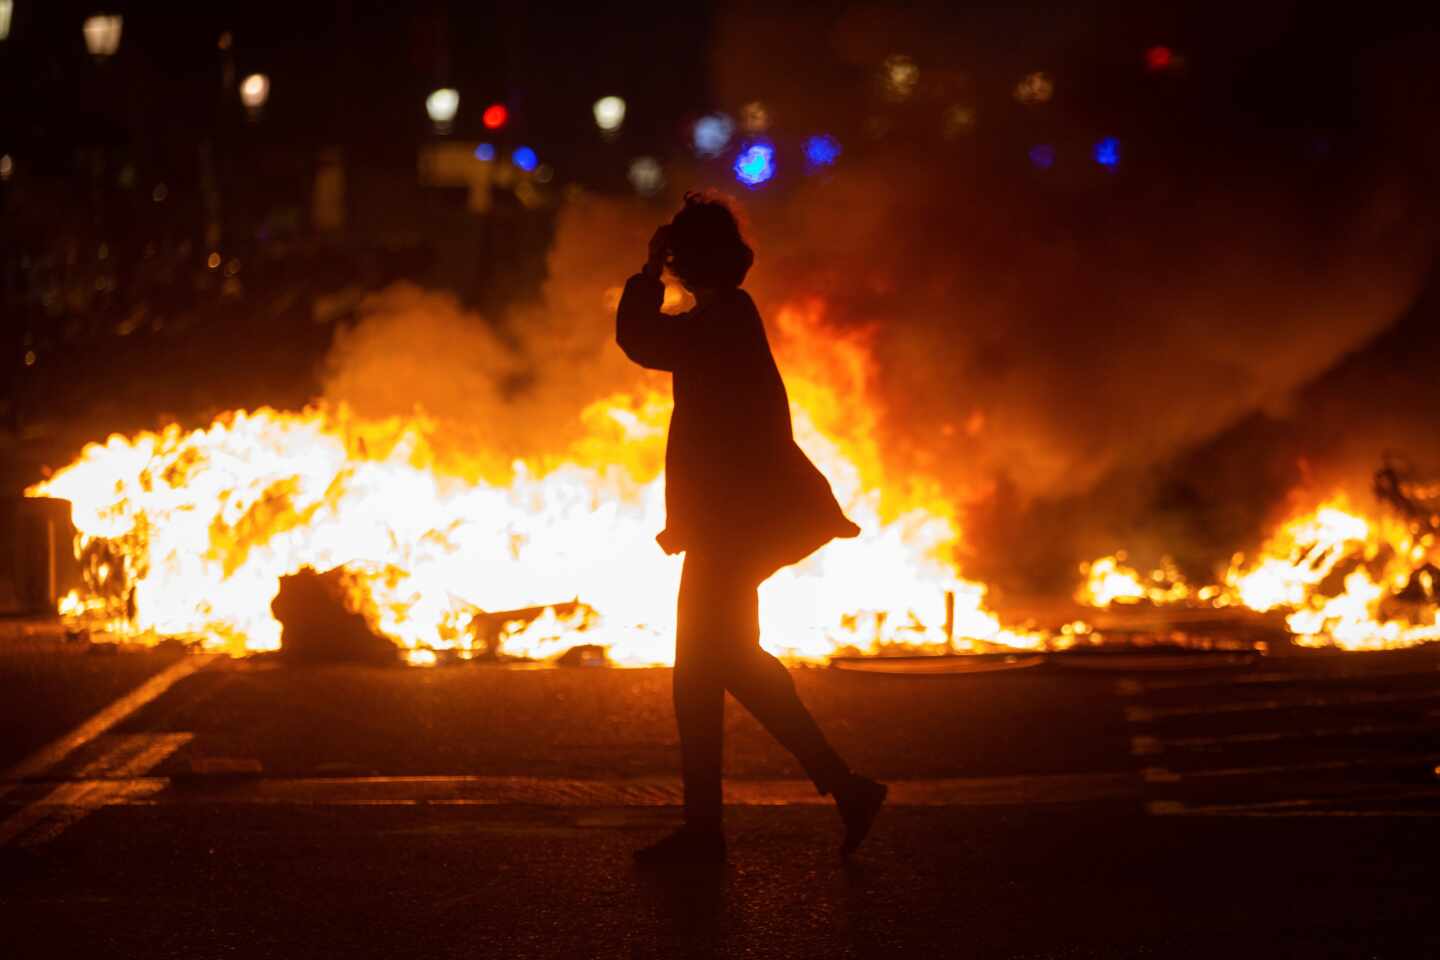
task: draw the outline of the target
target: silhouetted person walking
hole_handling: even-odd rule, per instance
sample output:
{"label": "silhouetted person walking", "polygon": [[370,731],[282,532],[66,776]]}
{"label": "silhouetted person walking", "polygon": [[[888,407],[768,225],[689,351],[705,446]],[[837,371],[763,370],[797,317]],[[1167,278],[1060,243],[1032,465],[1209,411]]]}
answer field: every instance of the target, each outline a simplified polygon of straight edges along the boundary
{"label": "silhouetted person walking", "polygon": [[[691,193],[671,223],[656,230],[644,269],[627,282],[617,313],[617,342],[631,360],[647,368],[673,372],[674,404],[666,455],[667,527],[656,539],[668,553],[686,552],[679,594],[673,694],[682,750],[685,825],[680,831],[635,854],[642,864],[723,861],[721,779],[724,694],[727,690],[797,757],[820,792],[834,796],[846,830],[841,853],[850,854],[864,838],[886,795],[886,786],[854,774],[827,741],[798,696],[786,668],[759,647],[758,585],[780,568],[800,560],[834,538],[856,536],[860,530],[844,516],[825,480],[794,442],[787,396],[755,304],[740,287],[754,257],[729,206],[717,197]],[[696,309],[679,316],[662,315],[662,270],[668,268],[695,297]]]}

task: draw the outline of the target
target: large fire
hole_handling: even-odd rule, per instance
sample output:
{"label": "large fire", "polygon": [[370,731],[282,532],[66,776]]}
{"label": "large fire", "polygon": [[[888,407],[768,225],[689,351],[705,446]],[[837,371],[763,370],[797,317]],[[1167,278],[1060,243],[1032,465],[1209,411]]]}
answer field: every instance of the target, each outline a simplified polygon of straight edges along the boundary
{"label": "large fire", "polygon": [[1086,579],[1076,599],[1095,608],[1128,603],[1246,608],[1260,613],[1278,611],[1298,643],[1312,646],[1333,645],[1350,650],[1392,649],[1440,639],[1440,552],[1434,532],[1397,516],[1365,516],[1339,494],[1313,508],[1300,510],[1279,525],[1253,557],[1236,553],[1217,583],[1197,588],[1190,585],[1168,560],[1147,575],[1128,565],[1124,553],[1101,558],[1081,567]]}
{"label": "large fire", "polygon": [[[264,409],[226,413],[204,429],[185,431],[179,425],[88,446],[79,459],[27,493],[70,499],[88,586],[66,598],[62,611],[107,621],[113,630],[141,637],[182,636],[230,652],[273,650],[282,633],[270,610],[282,577],[306,568],[342,568],[351,606],[419,663],[433,662],[439,650],[474,651],[476,615],[578,600],[582,603],[507,626],[499,640],[500,654],[546,658],[583,643],[605,646],[613,662],[630,665],[670,663],[679,559],[665,556],[652,538],[663,525],[663,445],[670,400],[661,380],[646,380],[625,392],[596,400],[579,413],[586,434],[568,449],[543,459],[516,460],[502,483],[439,447],[438,425],[424,416],[379,420],[361,419],[342,406],[315,406],[298,413]],[[932,483],[887,483],[868,392],[873,371],[862,333],[844,338],[822,329],[823,304],[809,300],[778,312],[779,350],[791,396],[797,439],[821,468],[863,536],[833,543],[762,587],[762,637],[767,650],[794,659],[815,659],[845,650],[974,648],[984,643],[1030,648],[1045,641],[1038,632],[1006,629],[985,606],[985,586],[962,579],[949,558],[960,534],[953,508]]]}
{"label": "large fire", "polygon": [[[680,559],[664,555],[652,538],[663,525],[663,448],[670,403],[663,379],[645,375],[630,388],[599,399],[577,412],[584,434],[562,451],[516,461],[497,479],[494,450],[454,452],[441,425],[426,416],[366,420],[338,403],[288,413],[267,408],[223,414],[205,429],[166,428],[96,444],[27,494],[71,500],[86,586],[64,598],[61,611],[137,639],[180,637],[234,653],[277,649],[282,628],[270,611],[282,578],[306,568],[342,571],[348,605],[420,663],[434,663],[440,651],[548,659],[581,644],[599,645],[620,665],[670,663]],[[791,660],[818,660],[837,653],[1063,647],[1099,634],[1081,619],[1053,631],[1008,628],[986,607],[986,586],[961,577],[952,560],[961,535],[953,503],[927,478],[886,476],[872,391],[874,370],[864,331],[841,336],[824,324],[822,301],[790,304],[776,314],[777,350],[789,389],[797,439],[828,479],[862,537],[834,542],[801,564],[782,570],[762,586],[762,643]],[[1084,565],[1075,600],[1093,609],[1132,604],[1277,612],[1300,644],[1381,650],[1440,639],[1440,517],[1367,516],[1339,496],[1286,518],[1253,556],[1237,554],[1213,583],[1195,587],[1169,559],[1143,574],[1121,552]],[[483,636],[475,625],[526,607],[530,612]]]}

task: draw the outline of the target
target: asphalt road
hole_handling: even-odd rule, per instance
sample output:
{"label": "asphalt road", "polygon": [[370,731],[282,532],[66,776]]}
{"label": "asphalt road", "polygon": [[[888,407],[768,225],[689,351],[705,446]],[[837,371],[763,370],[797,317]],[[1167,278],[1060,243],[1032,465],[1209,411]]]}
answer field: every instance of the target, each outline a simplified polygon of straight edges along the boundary
{"label": "asphalt road", "polygon": [[727,719],[731,863],[720,871],[651,877],[634,871],[627,853],[677,822],[668,671],[286,668],[258,662],[149,661],[150,698],[53,763],[0,782],[0,926],[17,955],[187,957],[413,956],[612,957],[1413,957],[1440,956],[1433,915],[1440,817],[1440,654],[1299,657],[1215,670],[1084,669],[1051,665],[972,676],[878,676],[830,670],[796,671],[801,693],[854,766],[893,781],[895,799],[860,856],[847,866],[834,855],[839,821],[759,728],[733,704]]}

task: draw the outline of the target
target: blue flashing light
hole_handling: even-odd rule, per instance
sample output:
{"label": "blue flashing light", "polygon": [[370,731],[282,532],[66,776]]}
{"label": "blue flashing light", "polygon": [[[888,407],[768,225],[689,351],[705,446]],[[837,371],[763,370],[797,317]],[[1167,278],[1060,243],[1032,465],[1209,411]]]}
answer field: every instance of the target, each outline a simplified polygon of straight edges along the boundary
{"label": "blue flashing light", "polygon": [[1029,160],[1034,167],[1041,170],[1048,170],[1053,166],[1056,158],[1056,151],[1054,146],[1050,144],[1039,144],[1032,147],[1028,153]]}
{"label": "blue flashing light", "polygon": [[725,150],[734,132],[734,123],[731,118],[721,113],[704,115],[695,122],[693,130],[693,141],[696,154],[702,158],[713,158],[718,156]]}
{"label": "blue flashing light", "polygon": [[1121,143],[1116,137],[1107,137],[1096,142],[1093,153],[1095,161],[1102,166],[1113,169],[1119,166],[1121,155]]}
{"label": "blue flashing light", "polygon": [[511,159],[513,164],[520,169],[527,172],[533,171],[538,164],[538,157],[534,150],[527,146],[519,146],[512,152]]}
{"label": "blue flashing light", "polygon": [[772,178],[775,172],[773,145],[765,142],[756,142],[748,145],[741,150],[734,163],[733,167],[736,177],[739,181],[752,188]]}
{"label": "blue flashing light", "polygon": [[494,145],[489,143],[481,143],[475,148],[474,155],[479,161],[489,162],[493,161],[496,155],[496,151]]}
{"label": "blue flashing light", "polygon": [[809,164],[816,167],[832,165],[842,153],[841,144],[828,134],[819,134],[807,138],[804,143],[804,152]]}

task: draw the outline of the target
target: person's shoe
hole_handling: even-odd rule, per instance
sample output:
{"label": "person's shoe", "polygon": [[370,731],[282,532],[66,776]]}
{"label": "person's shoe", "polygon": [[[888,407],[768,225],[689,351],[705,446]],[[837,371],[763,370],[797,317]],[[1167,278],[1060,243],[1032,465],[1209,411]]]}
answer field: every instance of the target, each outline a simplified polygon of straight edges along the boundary
{"label": "person's shoe", "polygon": [[638,866],[645,867],[696,865],[717,865],[726,862],[726,844],[723,834],[718,830],[702,829],[686,826],[657,842],[634,851],[634,858]]}
{"label": "person's shoe", "polygon": [[888,785],[856,775],[843,786],[833,791],[837,806],[845,826],[845,836],[840,849],[841,857],[848,857],[858,848],[868,834],[876,816],[884,802],[888,792]]}

